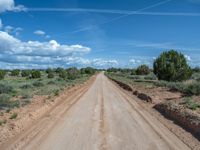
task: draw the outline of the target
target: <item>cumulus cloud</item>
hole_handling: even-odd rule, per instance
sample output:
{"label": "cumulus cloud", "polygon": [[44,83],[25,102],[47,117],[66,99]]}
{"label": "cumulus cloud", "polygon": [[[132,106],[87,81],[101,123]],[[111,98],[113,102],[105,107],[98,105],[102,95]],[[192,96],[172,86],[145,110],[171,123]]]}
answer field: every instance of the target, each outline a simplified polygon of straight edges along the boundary
{"label": "cumulus cloud", "polygon": [[138,67],[140,65],[145,64],[151,67],[152,67],[153,61],[155,58],[155,57],[141,56],[133,56],[129,61],[129,65],[127,66],[132,67]]}
{"label": "cumulus cloud", "polygon": [[191,61],[191,57],[188,55],[184,55],[187,61]]}
{"label": "cumulus cloud", "polygon": [[6,26],[2,29],[9,34],[15,35],[16,36],[20,35],[20,33],[24,30],[20,27]]}
{"label": "cumulus cloud", "polygon": [[0,64],[9,64],[9,66],[22,66],[23,63],[26,66],[34,66],[39,65],[42,69],[42,67],[50,65],[57,66],[68,66],[74,64],[84,65],[91,64],[91,63],[92,62],[82,58],[83,55],[91,51],[90,47],[86,47],[81,45],[69,45],[61,44],[54,40],[51,40],[48,42],[30,41],[24,42],[14,37],[6,32],[0,31]]}
{"label": "cumulus cloud", "polygon": [[8,33],[12,33],[14,29],[14,27],[10,26],[5,26],[4,29],[4,31]]}
{"label": "cumulus cloud", "polygon": [[103,67],[113,67],[118,65],[119,64],[117,60],[105,60],[100,58],[98,59],[94,59],[90,62],[92,66]]}
{"label": "cumulus cloud", "polygon": [[17,12],[22,11],[26,11],[26,9],[23,5],[19,5],[15,6],[15,4],[14,0],[0,0],[0,13],[7,11],[13,11]]}
{"label": "cumulus cloud", "polygon": [[34,30],[34,34],[38,35],[43,36],[46,34],[44,31],[40,30],[36,30],[35,32]]}
{"label": "cumulus cloud", "polygon": [[69,66],[84,67],[89,66],[99,68],[103,68],[114,67],[118,65],[119,64],[117,60],[113,59],[109,60],[101,59],[103,58],[93,59],[88,59],[84,58],[84,55],[91,51],[91,48],[77,44],[78,45],[71,45],[61,44],[59,43],[55,40],[51,40],[48,42],[30,41],[24,42],[26,41],[22,41],[6,32],[0,31],[0,67],[3,68],[9,69],[16,68],[36,68],[59,67],[71,67]]}
{"label": "cumulus cloud", "polygon": [[64,56],[73,55],[77,53],[79,54],[86,53],[90,51],[90,49],[89,47],[85,47],[81,45],[70,45],[72,46],[66,45],[62,45],[57,42],[58,41],[53,40],[46,42],[33,41],[23,42],[16,38],[12,36],[5,32],[0,31],[0,49],[2,49],[1,54],[3,51],[3,53],[16,55],[20,55],[39,56],[37,55],[44,56]]}

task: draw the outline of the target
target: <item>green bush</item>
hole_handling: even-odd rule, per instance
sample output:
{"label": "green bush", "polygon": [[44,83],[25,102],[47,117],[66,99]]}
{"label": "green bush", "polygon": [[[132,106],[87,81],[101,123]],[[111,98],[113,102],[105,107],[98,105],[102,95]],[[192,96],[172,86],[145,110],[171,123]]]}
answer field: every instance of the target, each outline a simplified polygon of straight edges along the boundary
{"label": "green bush", "polygon": [[0,120],[0,126],[2,126],[2,125],[7,123],[7,120],[5,118],[4,120]]}
{"label": "green bush", "polygon": [[150,73],[150,70],[148,66],[146,65],[143,65],[139,66],[136,70],[136,74],[139,75],[146,75]]}
{"label": "green bush", "polygon": [[41,72],[38,70],[33,70],[31,73],[31,77],[34,78],[41,78]]}
{"label": "green bush", "polygon": [[151,72],[151,73],[144,77],[145,80],[157,80],[157,78],[155,74]]}
{"label": "green bush", "polygon": [[19,76],[20,72],[20,70],[19,69],[15,69],[11,71],[11,76]]}
{"label": "green bush", "polygon": [[20,106],[20,102],[18,100],[14,101],[12,101],[10,100],[10,96],[7,94],[0,94],[0,109],[6,108],[10,108],[19,107]]}
{"label": "green bush", "polygon": [[16,119],[18,115],[15,111],[9,118],[10,119]]}
{"label": "green bush", "polygon": [[38,87],[45,86],[43,85],[45,84],[40,81],[35,81],[33,84],[33,86]]}
{"label": "green bush", "polygon": [[0,86],[0,94],[6,93],[6,94],[14,92],[13,91],[13,87],[4,83],[5,84],[1,83]]}
{"label": "green bush", "polygon": [[73,80],[77,78],[79,74],[79,70],[77,68],[73,67],[74,68],[69,68],[65,71],[67,71],[67,78],[71,80]]}
{"label": "green bush", "polygon": [[6,75],[6,71],[2,70],[0,70],[0,80],[4,79],[5,75]]}
{"label": "green bush", "polygon": [[59,91],[60,90],[56,89],[54,91],[53,89],[54,96],[58,96],[59,95]]}
{"label": "green bush", "polygon": [[67,78],[67,72],[64,70],[63,70],[59,72],[59,77],[65,79],[63,78]]}
{"label": "green bush", "polygon": [[60,73],[63,71],[64,71],[64,69],[60,67],[59,67],[57,68],[56,68],[55,72],[59,74]]}
{"label": "green bush", "polygon": [[200,73],[196,73],[192,74],[192,77],[190,77],[194,80],[200,81]]}
{"label": "green bush", "polygon": [[50,85],[55,84],[56,84],[56,82],[52,80],[53,81],[50,81],[46,84],[52,84]]}
{"label": "green bush", "polygon": [[192,83],[186,86],[183,90],[183,91],[185,94],[194,95],[200,95],[200,83],[198,82],[194,82],[196,83]]}
{"label": "green bush", "polygon": [[0,108],[9,107],[10,105],[10,96],[7,94],[0,94]]}
{"label": "green bush", "polygon": [[49,68],[47,70],[46,68],[46,73],[49,74],[49,73],[53,73],[53,69]]}
{"label": "green bush", "polygon": [[29,77],[31,74],[31,70],[22,70],[21,72],[21,76],[24,77]]}
{"label": "green bush", "polygon": [[184,98],[182,103],[181,104],[192,110],[196,110],[196,109],[200,108],[200,104],[196,102],[190,97],[185,97],[187,98]]}
{"label": "green bush", "polygon": [[87,74],[91,75],[95,73],[95,69],[91,67],[85,67],[87,68],[83,68],[79,71],[81,71],[81,74]]}
{"label": "green bush", "polygon": [[49,72],[47,76],[49,78],[54,78],[54,73],[53,72]]}
{"label": "green bush", "polygon": [[32,85],[30,84],[22,84],[24,85],[20,86],[21,89],[25,89],[32,88]]}
{"label": "green bush", "polygon": [[155,75],[157,76],[159,80],[176,81],[182,81],[187,79],[190,78],[192,72],[190,67],[188,65],[186,59],[183,54],[176,52],[178,51],[171,50],[170,51],[164,52],[155,60],[153,66]]}

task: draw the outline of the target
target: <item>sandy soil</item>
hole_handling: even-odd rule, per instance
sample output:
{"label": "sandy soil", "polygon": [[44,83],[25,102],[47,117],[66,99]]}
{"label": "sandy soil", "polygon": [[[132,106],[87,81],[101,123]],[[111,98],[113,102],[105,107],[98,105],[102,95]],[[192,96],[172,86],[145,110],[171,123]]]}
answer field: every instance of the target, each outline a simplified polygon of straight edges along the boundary
{"label": "sandy soil", "polygon": [[190,148],[185,144],[182,141],[157,119],[150,114],[127,94],[105,77],[103,73],[101,73],[96,78],[93,84],[89,87],[82,89],[76,91],[67,97],[64,97],[62,103],[50,111],[43,117],[40,119],[28,129],[9,141],[2,145],[1,144],[1,149],[18,149],[35,150],[39,149],[44,150],[53,150],[57,149],[62,150],[131,150],[146,150],[144,149],[153,150],[159,149],[162,150],[186,150]]}

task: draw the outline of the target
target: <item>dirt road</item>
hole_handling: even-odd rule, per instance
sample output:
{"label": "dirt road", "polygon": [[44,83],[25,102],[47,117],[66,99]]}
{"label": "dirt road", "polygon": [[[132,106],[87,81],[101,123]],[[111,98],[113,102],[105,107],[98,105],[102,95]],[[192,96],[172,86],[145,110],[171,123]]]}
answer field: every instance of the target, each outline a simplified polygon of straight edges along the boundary
{"label": "dirt road", "polygon": [[21,135],[16,139],[10,142],[10,144],[4,145],[4,149],[16,149],[35,150],[39,149],[44,150],[138,150],[154,150],[158,149],[163,150],[168,149],[181,150],[185,150],[189,149],[186,145],[157,120],[147,112],[141,108],[139,104],[123,92],[120,88],[115,85],[101,73],[97,77],[93,84],[87,89],[78,91],[62,104],[50,112],[48,116],[31,127],[29,131]]}

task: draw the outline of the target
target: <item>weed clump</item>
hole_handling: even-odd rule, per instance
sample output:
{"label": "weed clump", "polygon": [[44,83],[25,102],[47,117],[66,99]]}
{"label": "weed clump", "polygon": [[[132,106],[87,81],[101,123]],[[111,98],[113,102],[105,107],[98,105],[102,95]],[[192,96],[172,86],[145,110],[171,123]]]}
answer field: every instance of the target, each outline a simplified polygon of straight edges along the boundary
{"label": "weed clump", "polygon": [[18,115],[15,111],[9,118],[10,119],[16,119]]}

